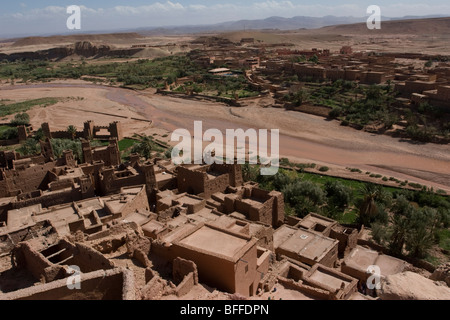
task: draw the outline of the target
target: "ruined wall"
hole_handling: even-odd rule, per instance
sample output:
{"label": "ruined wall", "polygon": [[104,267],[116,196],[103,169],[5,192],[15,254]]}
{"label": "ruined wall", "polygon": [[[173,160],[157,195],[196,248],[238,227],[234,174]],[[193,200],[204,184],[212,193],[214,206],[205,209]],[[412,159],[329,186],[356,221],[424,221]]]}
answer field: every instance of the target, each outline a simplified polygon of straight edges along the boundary
{"label": "ruined wall", "polygon": [[129,187],[139,185],[145,185],[145,177],[142,175],[132,175],[125,177],[119,177],[115,174],[114,169],[110,168],[102,170],[101,174],[103,175],[103,179],[100,179],[101,189],[103,194],[106,195],[118,193],[122,187]]}
{"label": "ruined wall", "polygon": [[143,188],[134,198],[132,201],[128,201],[126,204],[123,208],[121,213],[123,218],[127,217],[130,214],[135,212],[139,210],[149,210],[150,206],[148,200],[147,194],[145,188]]}
{"label": "ruined wall", "polygon": [[253,221],[258,221],[265,224],[270,225],[272,225],[272,218],[274,202],[274,198],[270,198],[264,202],[260,208],[251,207],[248,218]]}
{"label": "ruined wall", "polygon": [[44,270],[52,265],[52,263],[46,259],[43,255],[36,251],[26,242],[22,242],[13,250],[13,254],[18,268],[25,268],[30,271],[34,278],[41,281],[41,278],[44,274]]}
{"label": "ruined wall", "polygon": [[173,275],[174,283],[177,284],[176,293],[179,297],[184,295],[188,293],[194,286],[198,284],[198,272],[197,267],[194,262],[190,261],[180,258],[176,258],[173,262]]}
{"label": "ruined wall", "polygon": [[211,198],[211,195],[218,192],[225,192],[225,191],[229,185],[229,174],[223,174],[223,175],[213,178],[215,179],[208,180],[208,178],[205,182],[204,191],[204,195],[205,199],[207,199]]}
{"label": "ruined wall", "polygon": [[14,202],[11,203],[11,209],[18,209],[38,204],[40,204],[44,207],[48,207],[66,203],[74,201],[78,201],[82,199],[81,189],[77,188],[72,188],[74,189],[66,190],[62,191],[55,194],[45,194],[41,196],[34,198],[26,199]]}
{"label": "ruined wall", "polygon": [[197,171],[190,170],[189,168],[185,168],[181,166],[177,168],[177,183],[179,192],[182,193],[186,192],[192,194],[196,195],[205,192],[206,177],[206,173]]}
{"label": "ruined wall", "polygon": [[6,197],[16,195],[20,193],[24,193],[33,191],[38,189],[45,190],[47,189],[47,185],[49,182],[47,178],[47,173],[55,167],[56,162],[49,162],[41,165],[37,165],[21,170],[10,170],[4,171],[4,179],[0,181],[0,197]]}
{"label": "ruined wall", "polygon": [[100,270],[86,274],[81,275],[80,290],[70,290],[67,285],[67,280],[63,279],[49,283],[20,290],[1,296],[1,299],[10,300],[135,300],[135,291],[132,271],[118,268],[112,270]]}
{"label": "ruined wall", "polygon": [[273,197],[274,201],[273,203],[272,214],[272,223],[271,223],[274,228],[276,228],[280,226],[284,223],[285,214],[284,201],[284,197],[282,193],[280,192],[275,191],[271,191],[269,194],[270,197]]}
{"label": "ruined wall", "polygon": [[229,185],[233,187],[237,187],[242,185],[244,181],[243,182],[242,171],[242,166],[238,164],[215,164],[215,163],[211,165],[209,170],[215,172],[219,172],[224,174],[228,174],[229,178]]}
{"label": "ruined wall", "polygon": [[[252,236],[257,239],[258,239],[257,246],[268,249],[268,250],[273,251],[274,251],[273,244],[273,228],[269,226],[263,225],[261,224],[256,232],[251,232],[251,236]],[[255,228],[252,227],[251,230],[253,231]]]}
{"label": "ruined wall", "polygon": [[[238,196],[232,197],[229,196],[225,197],[225,206],[226,214],[235,211],[245,214],[248,220],[260,222],[275,227],[280,226],[284,221],[284,200],[283,195],[279,192],[274,191],[270,192],[254,187],[252,188],[246,188],[242,200],[237,197]],[[245,198],[249,199],[253,198],[263,202],[259,205],[254,206],[251,204],[244,201]]]}
{"label": "ruined wall", "polygon": [[98,251],[93,249],[88,246],[81,243],[76,243],[76,250],[73,258],[71,262],[74,265],[79,266],[81,271],[84,273],[86,273],[98,270],[105,270],[114,268],[114,264],[102,254]]}
{"label": "ruined wall", "polygon": [[[358,280],[347,275],[334,269],[330,268],[317,264],[316,264],[304,275],[303,280],[305,284],[321,289],[331,292],[331,297],[334,299],[344,300],[350,298],[351,295],[357,291],[357,286]],[[338,288],[329,285],[329,283],[318,280],[313,279],[312,276],[317,271],[328,275],[334,278],[341,280],[341,286]]]}
{"label": "ruined wall", "polygon": [[339,241],[338,248],[338,252],[340,253],[344,253],[347,249],[351,249],[356,247],[358,239],[358,233],[356,229],[351,228],[347,228],[340,226],[334,226],[330,231],[330,237]]}
{"label": "ruined wall", "polygon": [[295,281],[291,279],[287,279],[282,277],[278,277],[278,281],[284,286],[289,289],[298,291],[304,293],[304,294],[312,296],[317,299],[326,300],[331,300],[331,294],[329,291],[312,287]]}

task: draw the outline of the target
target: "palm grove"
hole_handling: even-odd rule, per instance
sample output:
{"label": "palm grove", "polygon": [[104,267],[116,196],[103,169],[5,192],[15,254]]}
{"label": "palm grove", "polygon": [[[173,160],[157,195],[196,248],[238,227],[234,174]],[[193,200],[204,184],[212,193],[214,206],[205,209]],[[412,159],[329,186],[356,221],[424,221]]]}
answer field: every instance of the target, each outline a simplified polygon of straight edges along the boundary
{"label": "palm grove", "polygon": [[[435,245],[440,247],[443,252],[448,254],[450,247],[449,225],[450,221],[450,198],[435,193],[432,189],[424,189],[417,191],[403,189],[387,188],[379,185],[327,177],[318,178],[318,175],[310,175],[288,170],[282,170],[274,177],[258,176],[257,168],[245,165],[243,170],[245,179],[258,181],[262,188],[269,190],[274,189],[280,191],[284,194],[287,214],[303,217],[309,213],[314,212],[337,220],[342,223],[350,223],[371,228],[373,241],[389,249],[390,253],[397,256],[407,255],[417,258],[424,258],[434,262],[429,250]],[[348,220],[354,213],[354,219]]]}

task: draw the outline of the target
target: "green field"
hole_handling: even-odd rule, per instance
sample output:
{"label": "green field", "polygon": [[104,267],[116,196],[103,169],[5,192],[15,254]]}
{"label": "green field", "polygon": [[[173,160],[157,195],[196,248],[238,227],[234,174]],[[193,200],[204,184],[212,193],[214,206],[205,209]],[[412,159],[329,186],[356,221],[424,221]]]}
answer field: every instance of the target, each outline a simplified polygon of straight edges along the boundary
{"label": "green field", "polygon": [[178,93],[190,90],[196,93],[203,92],[221,97],[234,98],[236,94],[241,98],[255,96],[260,92],[251,89],[246,80],[242,75],[227,77],[212,76],[208,73],[208,69],[201,66],[192,61],[189,56],[182,55],[159,58],[153,60],[143,59],[131,62],[125,61],[121,63],[90,64],[84,62],[59,63],[44,61],[0,62],[0,77],[9,81],[47,81],[51,79],[79,79],[83,76],[86,81],[105,83],[110,82],[121,84],[125,87],[137,90],[142,90],[149,87],[158,88],[164,88],[166,84],[170,85],[174,83],[176,79],[190,76],[193,80],[177,88]]}
{"label": "green field", "polygon": [[126,150],[132,147],[137,141],[133,139],[124,139],[118,142],[119,146],[119,149],[121,152]]}
{"label": "green field", "polygon": [[2,117],[13,114],[21,112],[25,112],[36,106],[45,107],[56,104],[59,100],[58,98],[39,98],[41,99],[26,100],[28,101],[19,102],[8,104],[0,104],[0,117]]}

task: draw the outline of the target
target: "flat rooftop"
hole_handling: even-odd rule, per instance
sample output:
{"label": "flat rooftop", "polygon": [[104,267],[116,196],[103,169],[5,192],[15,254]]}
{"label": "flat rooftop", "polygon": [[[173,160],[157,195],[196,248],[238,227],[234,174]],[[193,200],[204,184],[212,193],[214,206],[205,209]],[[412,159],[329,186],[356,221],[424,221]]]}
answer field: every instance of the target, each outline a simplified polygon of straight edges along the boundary
{"label": "flat rooftop", "polygon": [[156,173],[155,177],[157,182],[160,182],[169,180],[175,177],[170,173],[164,172],[160,172],[162,173]]}
{"label": "flat rooftop", "polygon": [[183,204],[190,205],[194,205],[199,204],[203,202],[203,199],[199,199],[194,197],[188,196],[190,195],[186,195],[181,197],[175,200]]}
{"label": "flat rooftop", "polygon": [[319,216],[309,214],[311,215],[306,216],[299,224],[301,226],[305,228],[310,229],[314,227],[314,226],[318,224],[327,227],[331,225],[336,224],[336,221],[333,221],[324,217],[323,218]]}
{"label": "flat rooftop", "polygon": [[351,284],[353,279],[350,279],[344,276],[339,275],[337,272],[333,272],[328,270],[324,268],[317,268],[308,278],[322,284],[335,290],[337,290],[341,288],[342,283],[344,283],[345,287],[349,286]]}
{"label": "flat rooftop", "polygon": [[208,72],[213,73],[219,73],[226,72],[230,72],[230,69],[226,68],[215,68],[217,69],[213,69]]}
{"label": "flat rooftop", "polygon": [[359,271],[365,273],[368,267],[372,265],[377,265],[380,269],[382,276],[392,275],[403,271],[407,264],[407,262],[394,257],[388,255],[380,254],[378,252],[359,246],[358,246],[352,250],[349,255],[345,258],[344,262],[345,266],[346,266]]}
{"label": "flat rooftop", "polygon": [[265,201],[262,199],[261,199],[254,197],[250,197],[252,198],[243,198],[241,201],[255,207],[261,207],[262,205]]}
{"label": "flat rooftop", "polygon": [[277,230],[274,234],[274,243],[275,248],[290,252],[294,252],[300,256],[313,260],[322,256],[327,253],[330,249],[334,247],[337,241],[333,239],[305,230],[298,229],[300,230],[289,231],[283,230],[279,234]]}
{"label": "flat rooftop", "polygon": [[212,228],[207,226],[202,226],[202,227],[178,242],[182,245],[185,245],[209,253],[214,254],[218,253],[231,259],[243,248],[245,247],[248,242],[245,238],[241,238]]}

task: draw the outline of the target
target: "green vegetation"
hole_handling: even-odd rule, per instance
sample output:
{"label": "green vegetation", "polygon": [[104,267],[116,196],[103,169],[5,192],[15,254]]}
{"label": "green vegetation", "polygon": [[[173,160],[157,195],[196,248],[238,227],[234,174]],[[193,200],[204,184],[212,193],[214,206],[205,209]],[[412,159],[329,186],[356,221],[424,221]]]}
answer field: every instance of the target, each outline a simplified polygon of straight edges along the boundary
{"label": "green vegetation", "polygon": [[25,112],[36,106],[45,107],[55,104],[59,101],[58,98],[42,98],[38,99],[28,100],[27,101],[8,104],[0,104],[0,115],[1,117],[21,112]]}
{"label": "green vegetation", "polygon": [[165,150],[161,147],[158,144],[153,137],[144,135],[135,135],[135,138],[138,140],[132,145],[131,149],[131,153],[136,153],[143,157],[147,159],[151,158],[152,154],[152,152],[164,152]]}
{"label": "green vegetation", "polygon": [[[60,157],[63,155],[63,151],[68,150],[73,150],[74,158],[81,163],[83,159],[82,154],[82,145],[80,140],[60,139],[51,139],[52,146],[55,157]],[[20,145],[21,146],[15,150],[23,156],[33,156],[40,153],[41,150],[38,137],[28,139]]]}
{"label": "green vegetation", "polygon": [[[348,170],[350,170],[348,171],[355,173],[353,172],[362,173],[362,172],[360,169],[356,168],[346,168]],[[367,173],[365,174],[369,174],[371,173]]]}
{"label": "green vegetation", "polygon": [[333,177],[282,169],[274,176],[259,176],[259,167],[246,164],[243,168],[243,176],[246,181],[250,180],[257,181],[262,189],[281,191],[284,195],[286,210],[286,214],[301,217],[313,212],[332,218],[343,224],[356,224],[372,228],[372,238],[379,244],[387,247],[395,255],[409,255],[414,257],[430,259],[428,250],[433,246],[438,246],[445,250],[449,250],[450,242],[450,199],[435,192],[431,189],[407,190]]}
{"label": "green vegetation", "polygon": [[191,80],[174,89],[179,92],[187,92],[202,93],[229,98],[241,98],[255,96],[260,93],[251,88],[242,74],[237,74],[233,76],[216,76],[209,74],[207,69],[195,63],[187,55],[176,55],[151,60],[147,59],[141,59],[137,61],[119,63],[89,64],[85,62],[73,63],[56,63],[44,61],[32,61],[8,62],[0,63],[0,78],[26,81],[45,81],[57,78],[68,79],[78,79],[84,76],[84,80],[96,83],[120,83],[127,87],[135,89],[144,89],[149,87],[158,88],[164,88],[166,84],[170,85],[174,84],[176,79],[190,76]]}
{"label": "green vegetation", "polygon": [[71,139],[74,140],[75,140],[77,132],[77,130],[75,126],[71,125],[69,125],[67,129],[67,132],[71,135]]}
{"label": "green vegetation", "polygon": [[368,128],[381,133],[393,129],[394,125],[401,120],[406,121],[406,129],[396,129],[403,135],[417,141],[427,142],[450,137],[450,113],[444,109],[423,102],[416,108],[405,108],[396,102],[397,94],[389,80],[386,85],[363,85],[350,81],[339,80],[332,82],[326,82],[319,85],[315,83],[308,83],[298,92],[285,95],[283,101],[298,106],[304,103],[332,108],[328,114],[329,118],[340,120],[342,126],[352,126],[359,129]]}
{"label": "green vegetation", "polygon": [[30,123],[30,118],[28,114],[26,113],[17,113],[14,118],[10,123],[14,126],[27,125],[31,124]]}
{"label": "green vegetation", "polygon": [[243,75],[225,76],[218,76],[207,74],[205,71],[204,73],[195,77],[193,81],[188,81],[174,90],[177,92],[187,92],[200,93],[208,95],[221,97],[234,99],[235,98],[245,98],[259,95],[259,92],[252,89],[247,82]]}
{"label": "green vegetation", "polygon": [[76,160],[81,163],[83,160],[82,145],[81,140],[59,139],[51,139],[51,142],[53,150],[55,157],[60,157],[63,155],[63,151],[68,150],[72,150],[75,160]]}
{"label": "green vegetation", "polygon": [[39,144],[35,139],[30,138],[21,144],[21,145],[16,151],[22,155],[23,156],[33,156],[37,154],[41,150]]}
{"label": "green vegetation", "polygon": [[124,139],[118,142],[119,148],[120,151],[122,152],[132,147],[137,141],[133,139]]}
{"label": "green vegetation", "polygon": [[9,140],[18,138],[18,130],[16,127],[4,126],[0,126],[0,140]]}

